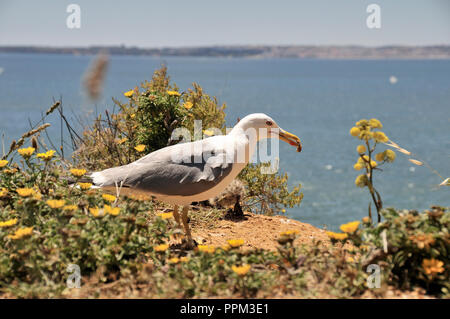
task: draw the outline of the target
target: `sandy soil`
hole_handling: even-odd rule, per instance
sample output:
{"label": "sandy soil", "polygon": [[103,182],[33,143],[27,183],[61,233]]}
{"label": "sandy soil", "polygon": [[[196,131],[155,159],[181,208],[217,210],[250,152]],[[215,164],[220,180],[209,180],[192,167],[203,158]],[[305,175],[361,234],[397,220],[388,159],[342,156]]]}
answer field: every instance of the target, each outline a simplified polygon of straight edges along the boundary
{"label": "sandy soil", "polygon": [[260,248],[264,249],[275,250],[278,245],[276,240],[281,232],[291,230],[297,230],[301,233],[294,244],[308,244],[313,242],[313,240],[320,240],[325,243],[330,242],[324,230],[319,229],[311,225],[287,218],[283,216],[265,216],[249,213],[245,213],[245,218],[240,220],[235,220],[221,219],[214,223],[214,226],[205,226],[200,223],[191,225],[194,239],[200,244],[216,245],[217,246],[225,245],[227,240],[232,239],[244,239],[245,243],[244,248]]}

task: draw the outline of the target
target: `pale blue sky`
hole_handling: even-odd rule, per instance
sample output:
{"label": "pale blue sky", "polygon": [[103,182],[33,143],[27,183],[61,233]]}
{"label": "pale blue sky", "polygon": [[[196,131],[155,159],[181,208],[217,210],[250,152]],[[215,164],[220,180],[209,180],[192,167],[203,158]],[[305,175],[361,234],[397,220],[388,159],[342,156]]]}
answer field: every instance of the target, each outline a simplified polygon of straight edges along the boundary
{"label": "pale blue sky", "polygon": [[[0,45],[41,45],[64,46],[113,45],[123,44],[144,47],[166,47],[253,44],[308,45],[332,44],[341,45],[355,44],[373,46],[397,44],[415,45],[450,44],[450,0],[319,0],[301,1],[229,0],[225,1],[205,0],[194,0],[146,1],[130,0],[121,2],[101,0],[43,0],[35,1],[13,0],[0,0]],[[372,3],[380,4],[381,10],[382,28],[377,30],[366,28],[366,6]],[[71,2],[81,5],[81,29],[67,29],[66,24],[66,8]]]}

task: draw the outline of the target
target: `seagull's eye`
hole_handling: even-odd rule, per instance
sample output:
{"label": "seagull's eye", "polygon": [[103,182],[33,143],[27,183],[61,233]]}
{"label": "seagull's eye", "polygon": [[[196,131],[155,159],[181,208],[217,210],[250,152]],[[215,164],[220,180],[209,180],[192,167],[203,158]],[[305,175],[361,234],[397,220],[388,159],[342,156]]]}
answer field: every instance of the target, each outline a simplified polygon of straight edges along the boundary
{"label": "seagull's eye", "polygon": [[274,124],[270,121],[266,121],[266,125],[271,126]]}

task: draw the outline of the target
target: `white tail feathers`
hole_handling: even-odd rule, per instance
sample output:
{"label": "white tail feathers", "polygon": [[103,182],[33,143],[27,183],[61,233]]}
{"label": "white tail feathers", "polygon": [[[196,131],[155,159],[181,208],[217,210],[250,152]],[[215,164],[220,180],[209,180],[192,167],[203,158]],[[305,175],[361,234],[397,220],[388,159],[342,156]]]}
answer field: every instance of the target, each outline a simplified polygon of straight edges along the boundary
{"label": "white tail feathers", "polygon": [[94,185],[101,186],[107,183],[108,180],[106,176],[101,172],[95,172],[90,175],[91,179],[92,177],[93,183]]}

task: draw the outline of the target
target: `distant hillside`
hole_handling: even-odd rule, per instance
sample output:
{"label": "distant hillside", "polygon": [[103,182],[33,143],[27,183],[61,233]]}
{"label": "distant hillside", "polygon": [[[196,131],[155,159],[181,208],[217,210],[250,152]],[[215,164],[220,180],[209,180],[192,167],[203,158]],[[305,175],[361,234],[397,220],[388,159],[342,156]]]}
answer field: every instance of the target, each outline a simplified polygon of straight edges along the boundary
{"label": "distant hillside", "polygon": [[374,47],[352,46],[223,46],[201,47],[169,48],[144,48],[120,46],[96,47],[45,47],[23,46],[4,46],[0,47],[0,53],[42,53],[65,54],[83,55],[96,54],[101,51],[105,51],[113,55],[131,55],[164,56],[219,57],[275,58],[301,58],[324,59],[450,59],[450,46],[443,46],[392,46]]}

